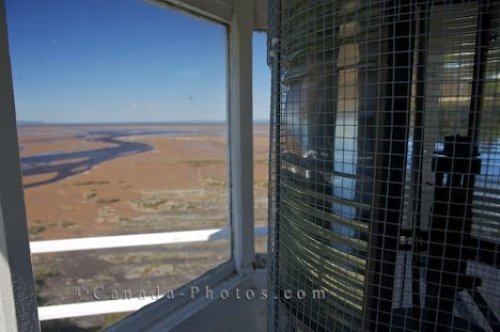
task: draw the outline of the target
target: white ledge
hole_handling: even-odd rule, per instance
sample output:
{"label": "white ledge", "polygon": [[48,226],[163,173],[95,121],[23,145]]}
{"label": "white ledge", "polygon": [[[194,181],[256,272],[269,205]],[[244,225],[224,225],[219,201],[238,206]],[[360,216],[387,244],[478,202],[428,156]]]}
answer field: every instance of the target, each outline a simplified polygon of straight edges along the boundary
{"label": "white ledge", "polygon": [[38,313],[40,321],[59,319],[80,317],[116,313],[123,313],[135,311],[157,300],[150,297],[146,297],[143,299],[136,298],[116,300],[108,300],[67,304],[57,305],[38,307]]}
{"label": "white ledge", "polygon": [[[30,242],[31,254],[37,254],[59,252],[106,249],[156,245],[197,242],[222,240],[230,238],[230,231],[227,227],[226,228],[210,229],[190,231],[171,232],[140,234],[111,236],[79,238],[55,240],[39,241]],[[267,226],[261,226],[255,227],[254,231],[255,237],[267,237]]]}

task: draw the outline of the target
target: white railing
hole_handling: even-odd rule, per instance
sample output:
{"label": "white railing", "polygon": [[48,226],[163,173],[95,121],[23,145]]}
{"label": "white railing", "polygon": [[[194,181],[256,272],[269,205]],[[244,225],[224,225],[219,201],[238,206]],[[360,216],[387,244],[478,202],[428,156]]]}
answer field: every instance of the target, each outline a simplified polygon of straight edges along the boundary
{"label": "white railing", "polygon": [[45,306],[39,307],[38,309],[39,321],[60,319],[82,317],[87,316],[131,312],[135,311],[155,301],[156,300],[150,297],[140,298],[136,298],[113,300],[107,300],[87,302]]}
{"label": "white railing", "polygon": [[[216,241],[230,238],[230,229],[226,228],[210,229],[190,231],[155,233],[112,236],[80,238],[42,241],[34,241],[30,243],[31,253],[35,254],[104,249],[119,248],[193,242]],[[39,321],[106,314],[128,312],[135,311],[149,304],[155,300],[147,297],[145,298],[136,298],[75,303],[45,306],[38,307]],[[254,228],[255,237],[267,237],[267,226],[260,226]]]}

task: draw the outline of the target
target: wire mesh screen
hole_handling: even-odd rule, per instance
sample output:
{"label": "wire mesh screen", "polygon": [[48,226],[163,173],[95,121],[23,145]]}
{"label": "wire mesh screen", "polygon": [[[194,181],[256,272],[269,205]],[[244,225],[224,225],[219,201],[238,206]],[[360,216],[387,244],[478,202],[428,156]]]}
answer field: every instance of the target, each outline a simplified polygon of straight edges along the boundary
{"label": "wire mesh screen", "polygon": [[500,2],[490,0],[468,1],[443,1],[269,0],[269,63],[273,74],[270,167],[270,207],[269,330],[277,331],[500,331]]}

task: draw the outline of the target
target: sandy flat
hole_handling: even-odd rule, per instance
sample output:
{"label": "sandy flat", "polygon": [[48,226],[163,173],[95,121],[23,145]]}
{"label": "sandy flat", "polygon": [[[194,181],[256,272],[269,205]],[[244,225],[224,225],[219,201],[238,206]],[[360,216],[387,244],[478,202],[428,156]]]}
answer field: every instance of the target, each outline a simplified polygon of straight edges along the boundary
{"label": "sandy flat", "polygon": [[[227,226],[227,168],[225,135],[164,137],[132,136],[124,139],[145,143],[155,147],[152,151],[119,158],[101,163],[86,171],[62,180],[24,190],[32,240],[149,232],[197,229]],[[265,208],[267,196],[267,136],[257,136],[254,143],[255,151],[255,199],[257,206]],[[37,151],[64,151],[70,141],[77,150],[103,148],[102,144],[98,142],[91,145],[83,139],[78,140],[69,133],[67,140],[62,139],[61,135],[43,133],[39,137],[42,141],[49,137],[57,136],[59,140],[50,142],[50,148],[39,148],[45,144],[37,140],[36,134],[20,140],[27,151],[34,151],[32,145],[37,146]],[[49,173],[23,177],[24,184],[28,184],[49,178],[54,175]],[[263,214],[256,211],[258,224],[263,224]],[[199,191],[193,194],[187,190]],[[225,129],[220,125],[221,132]]]}
{"label": "sandy flat", "polygon": [[[52,166],[64,170],[65,166],[84,162],[79,154],[73,159],[63,157],[79,150],[84,157],[90,151],[115,148],[116,144],[87,140],[84,134],[95,129],[84,126],[57,127],[49,126],[24,127],[19,130],[21,150],[25,170],[42,170],[23,177],[26,188],[24,192],[31,240],[39,240],[204,229],[228,226],[228,178],[225,126],[133,126],[139,132],[150,131],[169,132],[173,135],[133,135],[118,137],[119,141],[145,144],[151,147],[150,151],[115,157],[87,168],[80,166],[71,168],[72,173],[58,180],[56,173],[43,173]],[[225,240],[208,243],[185,244],[117,250],[103,250],[35,255],[33,259],[40,304],[75,303],[74,287],[91,287],[102,286],[106,289],[131,289],[135,292],[142,287],[151,288],[159,286],[166,290],[177,287],[230,258],[230,243]],[[267,224],[268,126],[257,126],[254,141],[254,183],[255,221],[258,226]],[[96,317],[95,319],[73,320],[73,324],[108,324],[110,318]],[[58,159],[25,162],[34,156],[54,155],[63,156]],[[267,239],[256,239],[256,252],[265,252]],[[121,130],[124,127],[98,126],[98,131]]]}

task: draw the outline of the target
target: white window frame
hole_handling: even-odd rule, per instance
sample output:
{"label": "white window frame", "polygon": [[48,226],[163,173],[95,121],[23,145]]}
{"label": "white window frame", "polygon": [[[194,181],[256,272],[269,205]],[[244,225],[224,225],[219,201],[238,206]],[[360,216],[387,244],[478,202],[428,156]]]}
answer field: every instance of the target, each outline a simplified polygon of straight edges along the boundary
{"label": "white window frame", "polygon": [[[229,202],[232,254],[230,260],[175,291],[176,294],[189,294],[193,288],[208,286],[215,291],[231,289],[250,279],[255,269],[253,201],[252,70],[252,35],[255,30],[265,30],[267,25],[267,0],[148,0],[153,4],[165,6],[225,25],[228,33],[227,82],[227,105],[229,180]],[[39,331],[39,325],[31,264],[19,158],[12,79],[8,45],[4,0],[0,0],[0,171],[0,273],[0,331]],[[200,297],[178,296],[173,299],[161,299],[141,309],[110,328],[109,331],[118,331],[125,327],[128,332],[145,329],[163,331],[174,327],[212,302],[202,297],[200,291]]]}

